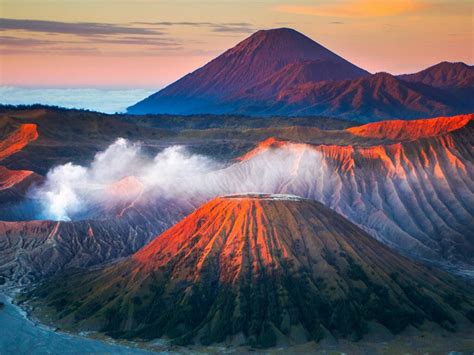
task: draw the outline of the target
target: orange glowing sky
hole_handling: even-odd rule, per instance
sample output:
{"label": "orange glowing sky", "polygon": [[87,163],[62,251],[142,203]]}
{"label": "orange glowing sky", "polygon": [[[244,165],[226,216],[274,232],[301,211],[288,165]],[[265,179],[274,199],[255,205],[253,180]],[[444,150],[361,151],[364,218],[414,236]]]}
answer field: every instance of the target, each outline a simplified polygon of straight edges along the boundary
{"label": "orange glowing sky", "polygon": [[306,35],[357,65],[371,72],[386,71],[396,74],[417,71],[441,61],[461,61],[473,65],[474,51],[474,6],[472,0],[401,0],[385,1],[363,0],[312,1],[268,0],[253,1],[209,0],[205,2],[174,0],[1,0],[0,9],[0,85],[38,87],[160,88],[202,65],[257,30],[279,27],[292,27]]}

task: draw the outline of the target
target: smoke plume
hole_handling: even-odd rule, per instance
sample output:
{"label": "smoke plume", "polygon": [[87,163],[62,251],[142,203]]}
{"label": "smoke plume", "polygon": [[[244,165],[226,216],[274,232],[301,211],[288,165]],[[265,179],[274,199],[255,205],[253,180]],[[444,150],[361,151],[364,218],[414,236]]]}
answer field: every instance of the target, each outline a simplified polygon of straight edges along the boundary
{"label": "smoke plume", "polygon": [[58,220],[69,220],[89,215],[93,209],[98,209],[135,199],[141,195],[148,194],[160,194],[170,198],[174,195],[186,193],[186,186],[192,186],[195,181],[200,181],[204,175],[219,168],[219,164],[213,160],[203,156],[189,153],[184,146],[172,146],[165,149],[152,158],[144,153],[140,144],[130,142],[120,137],[103,152],[98,152],[89,167],[85,167],[68,163],[54,168],[46,175],[46,183],[32,193],[33,197],[40,200],[43,210],[42,218]]}

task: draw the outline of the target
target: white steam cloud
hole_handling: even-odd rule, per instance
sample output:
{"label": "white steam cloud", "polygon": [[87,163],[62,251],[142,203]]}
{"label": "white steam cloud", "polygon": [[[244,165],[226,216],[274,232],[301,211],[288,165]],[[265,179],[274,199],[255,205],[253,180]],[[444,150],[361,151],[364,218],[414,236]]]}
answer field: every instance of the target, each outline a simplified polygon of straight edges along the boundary
{"label": "white steam cloud", "polygon": [[139,143],[132,143],[120,137],[103,152],[97,153],[89,167],[78,166],[70,163],[53,168],[47,175],[45,184],[33,192],[33,196],[41,201],[43,208],[43,218],[58,220],[69,220],[88,213],[91,209],[99,209],[135,199],[145,194],[157,194],[170,198],[179,194],[186,193],[186,187],[210,172],[217,169],[221,166],[211,159],[197,154],[191,154],[182,146],[173,146],[165,149],[152,158],[144,154]]}

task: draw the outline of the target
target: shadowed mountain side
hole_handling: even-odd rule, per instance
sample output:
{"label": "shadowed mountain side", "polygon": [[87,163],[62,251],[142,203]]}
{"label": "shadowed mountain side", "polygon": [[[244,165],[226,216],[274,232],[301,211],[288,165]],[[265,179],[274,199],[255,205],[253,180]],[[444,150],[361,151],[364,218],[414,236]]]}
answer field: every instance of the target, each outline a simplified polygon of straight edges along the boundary
{"label": "shadowed mountain side", "polygon": [[128,256],[140,248],[183,216],[183,210],[169,202],[163,203],[158,207],[154,207],[147,204],[142,209],[139,205],[132,208],[123,206],[119,216],[95,220],[69,221],[48,221],[0,222],[0,275],[17,285],[26,285],[51,276],[65,269],[81,269],[89,267],[118,258]]}
{"label": "shadowed mountain side", "polygon": [[[24,170],[10,170],[4,167],[0,166],[0,215],[3,219],[8,216],[14,216],[17,218],[23,219],[21,212],[15,210],[17,204],[20,203],[26,199],[28,194],[28,190],[33,186],[41,184],[45,179],[32,171]],[[33,215],[29,215],[29,217],[34,217]],[[28,213],[24,216],[27,217]]]}
{"label": "shadowed mountain side", "polygon": [[470,83],[472,88],[472,85],[474,77],[474,67],[461,62],[455,63],[443,62],[416,73],[412,74],[408,74],[397,76],[402,79],[409,82],[420,83],[436,87],[445,88],[462,88]]}
{"label": "shadowed mountain side", "polygon": [[[293,115],[330,115],[363,122],[376,121],[393,118],[401,118],[405,119],[459,114],[472,112],[474,108],[472,101],[467,100],[462,96],[423,84],[408,82],[397,78],[387,73],[378,73],[373,75],[353,80],[317,82],[303,84],[280,91],[275,99],[262,103],[255,102],[251,104],[254,110],[262,114]],[[244,104],[247,99],[242,99]]]}
{"label": "shadowed mountain side", "polygon": [[369,332],[369,323],[396,334],[409,326],[420,326],[426,321],[454,331],[474,321],[474,301],[471,288],[458,282],[446,274],[425,268],[397,255],[341,216],[317,202],[286,195],[252,195],[218,197],[201,207],[129,258],[99,269],[81,274],[70,274],[45,283],[27,296],[36,305],[47,306],[37,314],[49,314],[45,320],[64,329],[100,331],[115,337],[149,339],[165,337],[182,344],[205,344],[222,343],[263,347],[318,341],[326,337],[359,339]]}

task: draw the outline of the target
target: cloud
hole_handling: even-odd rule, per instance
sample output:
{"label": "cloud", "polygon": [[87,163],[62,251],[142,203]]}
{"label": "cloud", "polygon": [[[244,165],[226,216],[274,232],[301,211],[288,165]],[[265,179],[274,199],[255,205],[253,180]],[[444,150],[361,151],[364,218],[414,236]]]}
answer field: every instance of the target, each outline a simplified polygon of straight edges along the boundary
{"label": "cloud", "polygon": [[180,45],[181,43],[172,39],[164,38],[143,37],[125,36],[126,37],[104,38],[99,38],[94,40],[94,43],[115,44],[124,45],[128,45],[151,46],[149,45],[164,47],[175,47]]}
{"label": "cloud", "polygon": [[134,24],[142,25],[165,26],[167,27],[176,26],[202,27],[206,27],[210,28],[212,32],[240,33],[251,33],[256,31],[252,24],[245,22],[232,22],[224,23],[202,22],[179,22],[161,21],[159,22],[135,22]]}
{"label": "cloud", "polygon": [[53,43],[58,43],[56,42],[52,42],[47,40],[43,40],[30,38],[23,38],[11,36],[0,36],[0,46],[5,46],[32,47],[46,45]]}
{"label": "cloud", "polygon": [[29,38],[12,36],[0,36],[0,50],[2,55],[32,54],[43,53],[50,53],[54,52],[58,53],[71,55],[72,54],[85,54],[98,53],[97,48],[89,46],[80,46],[80,44],[84,44],[84,42],[57,40],[52,41],[52,40],[33,38]]}
{"label": "cloud", "polygon": [[164,33],[157,30],[143,27],[136,27],[128,25],[124,25],[100,23],[76,22],[67,22],[49,21],[25,19],[14,19],[0,18],[0,30],[5,31],[12,31],[10,30],[33,32],[63,34],[68,34],[87,37],[103,35],[122,35],[126,34],[133,35],[159,35]]}
{"label": "cloud", "polygon": [[251,33],[256,32],[254,28],[247,24],[216,24],[212,26],[212,30],[213,32],[224,33]]}
{"label": "cloud", "polygon": [[103,218],[107,216],[116,215],[131,205],[147,210],[147,206],[171,201],[191,207],[196,207],[205,201],[220,195],[254,192],[267,193],[299,193],[305,178],[312,176],[313,183],[317,184],[325,178],[334,179],[330,176],[326,176],[327,170],[322,163],[322,154],[311,147],[301,144],[295,144],[279,149],[270,149],[256,154],[249,159],[228,166],[205,156],[191,153],[183,146],[173,146],[166,148],[153,157],[145,153],[140,143],[120,138],[104,151],[97,153],[91,164],[87,166],[80,166],[69,163],[54,168],[46,175],[46,183],[32,192],[32,197],[38,200],[43,207],[43,215],[36,217],[59,220],[72,220],[84,218]]}
{"label": "cloud", "polygon": [[194,27],[211,26],[214,24],[210,22],[177,22],[163,21],[159,21],[157,22],[133,22],[133,24],[142,25],[164,26],[170,26],[168,27],[175,26],[189,26]]}
{"label": "cloud", "polygon": [[140,144],[130,142],[120,137],[103,152],[98,152],[89,167],[80,166],[69,163],[54,168],[47,174],[45,184],[31,192],[32,196],[39,201],[43,207],[42,218],[58,220],[69,220],[86,216],[90,216],[90,211],[101,212],[111,209],[124,203],[131,203],[144,195],[152,195],[168,198],[176,198],[183,197],[195,189],[207,174],[218,169],[220,165],[208,158],[197,154],[191,154],[182,146],[173,146],[165,149],[152,158],[144,153]]}
{"label": "cloud", "polygon": [[[110,46],[102,45],[113,45],[125,47],[130,53],[142,55],[134,46],[149,47],[146,51],[156,53],[157,50],[181,49],[181,43],[175,39],[165,36],[163,31],[154,28],[138,27],[132,24],[126,25],[90,23],[71,23],[51,21],[27,20],[0,19],[0,31],[8,35],[0,36],[0,46],[3,55],[49,53],[69,55],[74,54],[103,55],[120,55],[124,52]],[[61,35],[66,37],[55,37]]]}
{"label": "cloud", "polygon": [[217,23],[207,22],[135,22],[127,24],[117,24],[74,22],[63,22],[53,21],[4,19],[0,20],[0,29],[5,35],[0,37],[0,48],[3,55],[14,55],[43,54],[52,53],[56,55],[121,56],[167,56],[179,52],[183,55],[203,55],[194,53],[193,50],[185,50],[182,41],[165,35],[162,27],[179,26],[206,27],[212,33],[250,33],[254,31],[250,23],[242,22]]}
{"label": "cloud", "polygon": [[427,7],[425,2],[418,0],[395,0],[391,1],[373,0],[347,0],[334,4],[324,4],[307,6],[303,5],[281,5],[274,8],[277,12],[306,15],[328,17],[367,17],[392,16],[416,12]]}

